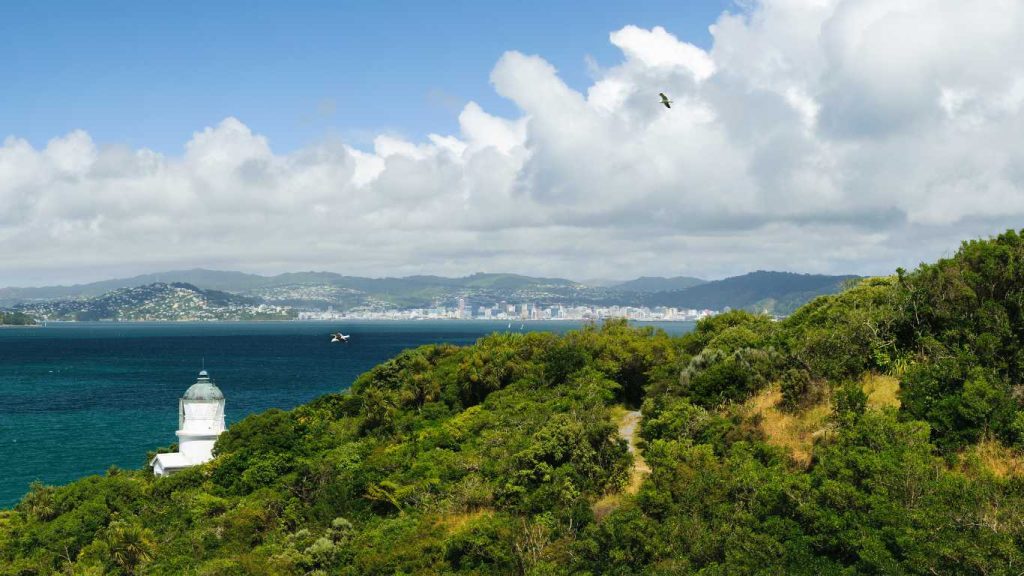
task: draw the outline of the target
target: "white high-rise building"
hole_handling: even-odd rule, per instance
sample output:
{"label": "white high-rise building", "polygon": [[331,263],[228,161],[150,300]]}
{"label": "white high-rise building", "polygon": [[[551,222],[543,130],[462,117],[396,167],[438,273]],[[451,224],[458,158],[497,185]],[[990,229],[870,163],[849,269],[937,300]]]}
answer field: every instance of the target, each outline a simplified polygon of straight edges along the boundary
{"label": "white high-rise building", "polygon": [[179,452],[158,454],[150,463],[156,476],[165,476],[185,468],[204,463],[212,459],[212,450],[219,435],[226,430],[224,410],[225,400],[221,391],[210,379],[207,373],[204,369],[199,374],[197,381],[185,393],[179,401],[179,428],[177,432],[179,448]]}

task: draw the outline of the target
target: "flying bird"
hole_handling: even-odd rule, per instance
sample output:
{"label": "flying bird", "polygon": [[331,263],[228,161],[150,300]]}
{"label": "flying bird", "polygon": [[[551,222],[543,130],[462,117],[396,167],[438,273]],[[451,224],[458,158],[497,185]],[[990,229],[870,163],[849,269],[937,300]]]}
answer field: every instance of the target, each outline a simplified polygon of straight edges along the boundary
{"label": "flying bird", "polygon": [[668,99],[668,97],[663,93],[659,93],[659,95],[661,99],[661,103],[667,108],[671,108],[671,105],[672,101]]}
{"label": "flying bird", "polygon": [[331,343],[338,342],[348,343],[349,339],[350,339],[350,335],[345,335],[339,332],[330,334],[332,338]]}

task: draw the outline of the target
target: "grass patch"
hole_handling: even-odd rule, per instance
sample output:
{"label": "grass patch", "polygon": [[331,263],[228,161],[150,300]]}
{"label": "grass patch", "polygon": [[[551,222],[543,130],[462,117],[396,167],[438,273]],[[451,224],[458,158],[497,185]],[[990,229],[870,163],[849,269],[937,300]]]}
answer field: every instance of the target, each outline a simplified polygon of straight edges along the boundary
{"label": "grass patch", "polygon": [[902,406],[898,396],[900,387],[898,379],[890,376],[875,374],[866,374],[862,379],[862,390],[867,396],[867,406],[871,409],[879,409],[887,407],[898,409]]}
{"label": "grass patch", "polygon": [[615,510],[621,506],[623,495],[619,493],[607,494],[592,505],[592,510],[594,515],[595,521],[599,522]]}
{"label": "grass patch", "polygon": [[460,532],[469,524],[479,519],[488,517],[494,514],[493,510],[489,509],[476,510],[476,511],[457,514],[447,514],[439,518],[435,525],[438,528],[450,534]]}
{"label": "grass patch", "polygon": [[627,416],[628,410],[624,406],[620,404],[616,404],[608,408],[610,416],[613,422],[619,423]]}
{"label": "grass patch", "polygon": [[779,384],[774,383],[748,401],[746,406],[749,416],[755,416],[761,430],[769,444],[786,449],[795,463],[804,469],[811,464],[814,442],[819,437],[827,433],[829,426],[828,420],[832,410],[828,398],[797,413],[789,413],[778,409],[783,396]]}
{"label": "grass patch", "polygon": [[970,475],[977,472],[979,468],[999,478],[1024,477],[1024,454],[1019,450],[1003,445],[997,440],[989,438],[982,441],[966,450],[962,456],[960,470]]}

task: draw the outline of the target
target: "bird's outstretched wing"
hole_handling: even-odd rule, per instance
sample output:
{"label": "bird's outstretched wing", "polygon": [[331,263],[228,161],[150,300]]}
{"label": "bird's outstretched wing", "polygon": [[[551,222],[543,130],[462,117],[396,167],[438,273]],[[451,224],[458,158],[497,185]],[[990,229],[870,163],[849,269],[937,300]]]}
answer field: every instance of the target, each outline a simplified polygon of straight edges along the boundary
{"label": "bird's outstretched wing", "polygon": [[662,103],[667,107],[665,108],[671,108],[670,102],[666,101]]}
{"label": "bird's outstretched wing", "polygon": [[659,91],[659,95],[662,100],[666,100],[668,99],[666,95],[664,93],[660,93]]}

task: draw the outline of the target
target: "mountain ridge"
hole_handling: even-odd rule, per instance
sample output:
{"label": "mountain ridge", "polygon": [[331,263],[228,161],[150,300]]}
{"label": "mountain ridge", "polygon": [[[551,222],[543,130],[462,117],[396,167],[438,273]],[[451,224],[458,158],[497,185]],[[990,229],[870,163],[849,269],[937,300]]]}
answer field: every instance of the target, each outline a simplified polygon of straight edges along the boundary
{"label": "mountain ridge", "polygon": [[846,283],[862,278],[854,275],[835,276],[758,270],[747,274],[704,283],[682,290],[658,292],[644,295],[643,302],[649,306],[667,306],[721,310],[727,307],[779,314],[788,314],[815,297],[840,291]]}
{"label": "mountain ridge", "polygon": [[241,272],[193,268],[145,274],[78,284],[39,286],[10,286],[0,288],[0,302],[19,300],[39,300],[96,296],[113,290],[157,283],[183,282],[210,289],[232,292],[244,292],[258,288],[317,283],[326,283],[360,289],[397,287],[402,284],[459,286],[464,284],[477,285],[500,283],[505,285],[550,284],[561,286],[583,286],[571,280],[499,273],[477,273],[462,277],[447,277],[432,275],[414,275],[403,277],[386,277],[376,278],[344,275],[339,273],[324,271],[287,272],[271,276]]}
{"label": "mountain ridge", "polygon": [[[501,302],[514,303],[667,307],[721,310],[727,308],[740,308],[784,315],[815,296],[837,291],[854,276],[803,275],[794,273],[761,271],[721,280],[705,281],[690,277],[644,277],[607,287],[595,287],[560,278],[533,277],[515,274],[479,273],[457,278],[428,275],[376,278],[346,276],[331,272],[293,272],[270,276],[196,268],[188,270],[171,271],[77,285],[0,289],[0,307],[29,311],[57,309],[60,317],[96,316],[88,310],[99,310],[102,317],[118,316],[104,304],[86,303],[92,299],[102,299],[116,291],[147,286],[186,284],[200,290],[237,296],[249,305],[265,304],[299,310],[405,309],[443,306],[456,307],[461,300],[469,309]],[[70,304],[56,306],[56,301]]]}
{"label": "mountain ridge", "polygon": [[685,276],[668,277],[650,276],[642,276],[635,279],[619,283],[612,284],[607,287],[612,289],[635,292],[658,292],[674,290],[683,290],[709,282],[700,278]]}

